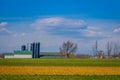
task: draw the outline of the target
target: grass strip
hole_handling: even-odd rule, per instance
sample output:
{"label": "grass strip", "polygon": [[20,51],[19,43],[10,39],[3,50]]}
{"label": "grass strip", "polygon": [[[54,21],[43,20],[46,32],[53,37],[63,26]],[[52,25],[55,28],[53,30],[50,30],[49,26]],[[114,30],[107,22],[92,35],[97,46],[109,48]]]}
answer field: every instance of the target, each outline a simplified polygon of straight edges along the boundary
{"label": "grass strip", "polygon": [[34,74],[36,75],[0,75],[0,80],[120,80],[120,75],[38,75]]}
{"label": "grass strip", "polygon": [[93,66],[105,67],[110,66],[108,67],[112,66],[110,67],[116,67],[114,66],[119,67],[120,67],[120,59],[0,59],[0,66],[91,66],[95,67]]}

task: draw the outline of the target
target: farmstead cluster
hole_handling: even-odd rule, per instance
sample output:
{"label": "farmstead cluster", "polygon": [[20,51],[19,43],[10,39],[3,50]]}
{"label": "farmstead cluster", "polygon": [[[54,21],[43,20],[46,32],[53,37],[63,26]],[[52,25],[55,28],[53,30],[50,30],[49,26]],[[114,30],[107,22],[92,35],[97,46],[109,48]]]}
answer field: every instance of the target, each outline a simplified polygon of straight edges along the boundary
{"label": "farmstead cluster", "polygon": [[34,42],[36,43],[26,44],[28,45],[23,45],[21,46],[21,50],[14,50],[14,52],[12,53],[4,53],[2,57],[5,58],[62,58],[59,53],[60,52],[41,52],[40,49],[40,42]]}

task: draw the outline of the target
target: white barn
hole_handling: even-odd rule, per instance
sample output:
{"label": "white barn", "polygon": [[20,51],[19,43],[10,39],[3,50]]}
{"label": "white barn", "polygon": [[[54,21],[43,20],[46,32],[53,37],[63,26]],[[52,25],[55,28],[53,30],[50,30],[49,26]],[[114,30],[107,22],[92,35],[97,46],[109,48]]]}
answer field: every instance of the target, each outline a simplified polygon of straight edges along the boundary
{"label": "white barn", "polygon": [[14,51],[14,53],[5,53],[4,58],[32,58],[32,51],[26,51],[28,50],[23,51],[18,50]]}

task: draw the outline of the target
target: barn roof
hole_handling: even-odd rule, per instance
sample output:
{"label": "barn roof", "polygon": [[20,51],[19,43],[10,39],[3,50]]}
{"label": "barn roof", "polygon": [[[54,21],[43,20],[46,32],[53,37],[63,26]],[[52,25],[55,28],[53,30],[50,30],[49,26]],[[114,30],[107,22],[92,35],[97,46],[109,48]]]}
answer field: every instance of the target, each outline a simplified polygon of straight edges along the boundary
{"label": "barn roof", "polygon": [[21,55],[19,54],[24,55],[32,55],[32,51],[26,51],[28,50],[23,51],[19,50],[15,50],[14,53],[14,54],[18,54]]}
{"label": "barn roof", "polygon": [[58,52],[40,52],[40,55],[51,56],[55,56],[56,54],[56,56],[61,54]]}

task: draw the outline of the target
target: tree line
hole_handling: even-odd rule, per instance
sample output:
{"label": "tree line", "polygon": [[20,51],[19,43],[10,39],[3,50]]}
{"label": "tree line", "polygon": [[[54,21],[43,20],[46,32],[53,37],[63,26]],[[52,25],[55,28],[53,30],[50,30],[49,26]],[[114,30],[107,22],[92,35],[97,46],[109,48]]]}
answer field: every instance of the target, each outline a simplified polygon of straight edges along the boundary
{"label": "tree line", "polygon": [[89,55],[81,54],[76,54],[78,55],[75,54],[78,48],[77,44],[74,43],[70,41],[64,42],[63,43],[61,47],[60,48],[60,54],[62,57],[71,58],[75,58],[73,57],[80,58],[87,58],[91,57],[96,58],[120,58],[120,45],[118,43],[114,43],[109,41],[106,43],[106,48],[105,46],[106,50],[106,54],[103,50],[98,50],[98,41],[96,40],[94,44],[94,46],[92,46],[92,48],[93,56]]}

